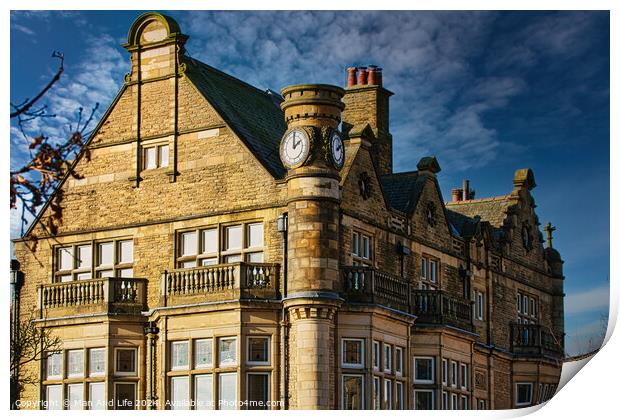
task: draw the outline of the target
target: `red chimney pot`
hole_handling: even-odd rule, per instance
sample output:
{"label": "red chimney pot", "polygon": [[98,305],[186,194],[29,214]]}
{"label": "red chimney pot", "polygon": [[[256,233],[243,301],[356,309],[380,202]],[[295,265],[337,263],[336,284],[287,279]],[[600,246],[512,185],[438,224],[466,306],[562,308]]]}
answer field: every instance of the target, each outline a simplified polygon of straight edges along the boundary
{"label": "red chimney pot", "polygon": [[356,83],[356,78],[357,68],[355,67],[351,67],[347,68],[347,70],[348,75],[347,80],[347,87],[351,87],[355,85]]}
{"label": "red chimney pot", "polygon": [[366,85],[367,83],[367,71],[366,67],[359,67],[358,70],[359,70],[357,82],[358,85]]}

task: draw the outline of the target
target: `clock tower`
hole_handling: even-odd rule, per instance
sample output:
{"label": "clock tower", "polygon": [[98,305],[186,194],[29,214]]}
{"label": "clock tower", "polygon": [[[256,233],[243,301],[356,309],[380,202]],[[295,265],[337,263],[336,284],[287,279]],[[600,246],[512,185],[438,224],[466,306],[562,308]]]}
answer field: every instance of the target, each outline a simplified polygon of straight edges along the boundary
{"label": "clock tower", "polygon": [[288,316],[289,330],[289,342],[288,357],[290,363],[288,391],[290,408],[305,409],[334,409],[337,405],[335,398],[336,381],[335,366],[335,315],[342,301],[338,293],[339,284],[339,214],[341,197],[339,172],[344,162],[344,150],[338,129],[344,104],[341,100],[345,91],[337,86],[312,84],[290,86],[282,90],[284,101],[281,105],[288,128],[281,141],[280,154],[283,163],[287,169],[288,241],[287,270],[287,288],[284,303]]}

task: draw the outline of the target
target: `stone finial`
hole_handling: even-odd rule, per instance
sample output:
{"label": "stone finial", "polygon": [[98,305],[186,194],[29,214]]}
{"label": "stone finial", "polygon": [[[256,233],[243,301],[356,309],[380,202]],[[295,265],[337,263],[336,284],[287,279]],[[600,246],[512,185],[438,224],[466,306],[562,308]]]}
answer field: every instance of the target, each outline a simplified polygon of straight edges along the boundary
{"label": "stone finial", "polygon": [[516,189],[525,188],[529,191],[536,187],[533,171],[529,167],[524,169],[520,169],[516,170],[513,180],[513,184]]}
{"label": "stone finial", "polygon": [[138,17],[134,22],[129,30],[127,42],[123,46],[130,51],[134,50],[140,46],[152,44],[157,45],[168,43],[178,43],[182,47],[188,38],[188,36],[183,34],[178,24],[172,17],[154,12],[148,12]]}
{"label": "stone finial", "polygon": [[424,157],[418,162],[417,167],[419,171],[428,171],[435,174],[441,171],[440,166],[435,156],[428,157]]}
{"label": "stone finial", "polygon": [[552,233],[556,230],[556,226],[552,226],[550,222],[548,222],[545,227],[544,229],[546,233],[546,240],[547,248],[553,248],[552,243],[553,238]]}

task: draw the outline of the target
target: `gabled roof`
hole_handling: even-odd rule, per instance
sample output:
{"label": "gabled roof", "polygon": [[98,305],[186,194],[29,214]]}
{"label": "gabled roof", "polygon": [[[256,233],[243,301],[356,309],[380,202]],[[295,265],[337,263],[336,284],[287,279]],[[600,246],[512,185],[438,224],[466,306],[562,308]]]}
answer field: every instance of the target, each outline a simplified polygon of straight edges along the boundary
{"label": "gabled roof", "polygon": [[380,179],[387,203],[393,209],[398,210],[407,214],[411,214],[415,208],[418,202],[429,175],[421,174],[417,171],[410,171],[412,172],[396,173],[382,176]]}
{"label": "gabled roof", "polygon": [[197,60],[189,57],[186,62],[187,66],[185,74],[201,93],[212,105],[230,127],[275,178],[284,178],[286,171],[279,158],[279,142],[286,129],[284,115],[277,103],[277,98],[267,92],[263,91]]}

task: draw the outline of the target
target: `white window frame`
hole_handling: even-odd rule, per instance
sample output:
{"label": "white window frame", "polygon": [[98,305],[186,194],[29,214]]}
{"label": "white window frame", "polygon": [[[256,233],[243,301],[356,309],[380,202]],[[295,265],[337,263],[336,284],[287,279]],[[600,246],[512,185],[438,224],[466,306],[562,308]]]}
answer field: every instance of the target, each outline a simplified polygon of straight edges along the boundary
{"label": "white window frame", "polygon": [[484,399],[479,399],[478,402],[478,409],[481,410],[486,410],[486,400]]}
{"label": "white window frame", "polygon": [[[170,158],[171,152],[169,142],[165,142],[157,142],[149,143],[142,145],[142,171],[147,171],[170,167]],[[154,149],[154,166],[150,167],[146,166],[147,161],[146,157],[148,149]],[[164,147],[168,148],[167,157],[167,161],[166,165],[162,165],[161,152]]]}
{"label": "white window frame", "polygon": [[453,393],[452,392],[450,396],[451,402],[451,410],[457,410],[459,409],[458,402],[458,394]]}
{"label": "white window frame", "polygon": [[426,281],[428,277],[428,259],[424,256],[422,256],[421,261],[421,272],[420,276],[422,280]]}
{"label": "white window frame", "polygon": [[[214,359],[214,342],[213,338],[199,338],[193,340],[192,357],[193,358],[192,362],[195,369],[199,369],[212,368]],[[211,359],[210,363],[202,364],[198,363],[196,359],[198,352],[196,351],[197,343],[201,342],[211,342]]]}
{"label": "white window frame", "polygon": [[[365,347],[365,340],[362,338],[342,338],[341,343],[341,366],[344,368],[353,368],[357,369],[360,368],[364,368],[365,350],[364,345]],[[360,343],[360,350],[361,348],[360,357],[360,363],[345,363],[345,348],[346,342],[350,342],[348,341]]]}
{"label": "white window frame", "polygon": [[[115,375],[120,376],[137,376],[138,366],[138,348],[134,347],[114,347],[114,371]],[[122,372],[118,371],[118,351],[127,351],[131,350],[134,352],[134,371],[130,372]],[[116,398],[116,388],[114,388],[115,393],[113,398]]]}
{"label": "white window frame", "polygon": [[484,319],[484,295],[481,291],[477,291],[476,294],[477,301],[476,302],[477,313],[476,314],[477,319],[481,321]]}
{"label": "white window frame", "polygon": [[394,370],[396,375],[401,376],[402,376],[404,367],[403,360],[404,362],[404,349],[401,347],[395,346],[394,349]]}
{"label": "white window frame", "polygon": [[[85,358],[85,353],[84,349],[68,349],[67,351],[66,349],[67,369],[67,377],[70,378],[81,378],[85,377],[85,373],[84,368],[85,361],[84,356]],[[71,365],[70,360],[71,353],[81,353],[82,356],[81,371],[77,373],[71,373],[70,370]]]}
{"label": "white window frame", "polygon": [[381,353],[380,348],[381,350],[380,342],[373,339],[372,344],[372,360],[373,370],[379,371],[380,370],[381,360]]}
{"label": "white window frame", "polygon": [[[185,375],[178,375],[170,377],[170,410],[187,410],[191,409],[190,398],[191,400],[191,381],[192,377]],[[173,404],[178,397],[174,393],[175,388],[173,383],[176,381],[186,381],[186,391],[188,405],[181,404],[177,405]]]}
{"label": "white window frame", "polygon": [[469,408],[469,397],[466,395],[461,395],[461,410],[468,410]]}
{"label": "white window frame", "polygon": [[[246,341],[246,347],[247,351],[246,358],[246,364],[252,366],[271,366],[271,337],[263,335],[253,335],[251,336],[247,336]],[[254,361],[250,360],[251,351],[250,350],[250,343],[251,339],[265,339],[267,342],[266,347],[267,345],[267,361]]]}
{"label": "white window frame", "polygon": [[384,363],[383,370],[384,372],[389,373],[392,371],[393,365],[393,356],[392,352],[393,346],[387,343],[383,343],[383,365]]}
{"label": "white window frame", "polygon": [[[62,410],[64,405],[64,394],[63,385],[59,384],[49,385],[45,386],[45,403],[44,408],[47,410]],[[60,397],[58,401],[57,400],[58,405],[54,404],[54,408],[49,408],[52,407],[49,396],[50,392],[50,389],[60,390]]]}
{"label": "white window frame", "polygon": [[392,380],[390,379],[384,378],[383,385],[384,383],[383,395],[383,399],[384,405],[383,409],[387,410],[391,410],[393,407],[393,395]]}
{"label": "white window frame", "polygon": [[[176,340],[170,342],[170,371],[180,371],[189,370],[190,366],[190,340]],[[186,359],[187,363],[185,365],[181,365],[175,366],[174,355],[175,353],[174,348],[184,344],[187,350]]]}
{"label": "white window frame", "polygon": [[[515,394],[515,406],[520,407],[531,405],[533,401],[533,392],[534,386],[532,382],[517,382],[516,381],[514,390]],[[529,387],[529,397],[527,402],[519,402],[518,397],[519,397],[518,392],[519,387],[520,385],[524,385]]]}
{"label": "white window frame", "polygon": [[396,410],[404,410],[405,408],[405,400],[404,383],[396,380],[395,385],[395,392],[394,394],[397,398]]}
{"label": "white window frame", "polygon": [[[267,402],[271,401],[271,377],[270,372],[246,372],[246,399],[248,403],[248,410],[254,409],[249,405],[250,399],[249,400],[250,395],[249,384],[250,386],[249,376],[267,376],[267,393],[266,391],[267,398]],[[268,404],[265,408],[268,410],[271,409]]]}
{"label": "white window frame", "polygon": [[138,390],[138,382],[116,381],[114,382],[113,383],[113,399],[114,410],[118,410],[117,406],[116,405],[118,400],[117,387],[119,385],[133,385],[134,393],[133,401],[134,403],[132,410],[136,410],[139,403],[137,400],[138,400],[137,396]]}
{"label": "white window frame", "polygon": [[467,390],[469,387],[468,380],[469,382],[469,365],[466,363],[462,363],[461,361],[460,366],[460,385],[461,389]]}
{"label": "white window frame", "polygon": [[458,363],[455,361],[450,361],[450,384],[452,388],[457,388],[458,386],[458,373],[459,375],[458,368]]}
{"label": "white window frame", "polygon": [[[92,408],[95,406],[101,404],[102,410],[106,410],[108,409],[106,393],[107,393],[106,386],[106,382],[87,382],[88,390],[88,410],[98,410]],[[98,402],[93,400],[93,393],[92,388],[96,386],[102,386],[103,390],[103,400]]]}
{"label": "white window frame", "polygon": [[222,386],[222,377],[234,376],[236,385],[235,386],[235,403],[234,407],[226,409],[232,410],[236,410],[239,406],[238,384],[238,375],[236,371],[232,372],[221,373],[216,376],[218,377],[217,384],[217,394],[218,396],[217,409],[222,410],[220,403],[222,400],[223,402],[221,390]]}
{"label": "white window frame", "polygon": [[[215,389],[214,376],[216,376],[212,373],[208,373],[206,374],[201,374],[193,375],[193,381],[192,386],[193,392],[192,401],[194,404],[194,410],[215,410],[214,393]],[[210,398],[205,407],[198,405],[198,401],[196,397],[198,394],[198,382],[197,378],[201,377],[210,378],[211,384],[211,393]]]}
{"label": "white window frame", "polygon": [[[414,359],[414,383],[421,384],[435,384],[435,357],[429,356],[415,356]],[[431,360],[431,379],[418,379],[418,370],[417,361],[420,360]]]}
{"label": "white window frame", "polygon": [[376,410],[381,410],[382,397],[381,390],[381,378],[377,376],[373,376],[373,388],[372,393],[373,391],[372,397],[373,409]]}
{"label": "white window frame", "polygon": [[[105,347],[98,347],[96,348],[89,348],[87,352],[88,354],[88,377],[98,377],[105,376],[106,372],[107,360],[107,353]],[[92,362],[91,355],[93,351],[103,352],[103,371],[92,371]]]}
{"label": "white window frame", "polygon": [[447,391],[442,391],[442,410],[448,410],[450,407],[450,401],[449,396]]}
{"label": "white window frame", "polygon": [[365,383],[363,374],[341,374],[341,409],[345,410],[345,377],[354,377],[361,378],[361,409],[364,410],[366,405],[365,402]]}
{"label": "white window frame", "polygon": [[[63,379],[64,365],[64,351],[57,351],[59,352],[48,353],[46,357],[46,380],[52,380]],[[50,357],[57,357],[56,356],[60,359],[60,368],[59,370],[61,372],[57,375],[50,375],[50,365],[49,363]]]}
{"label": "white window frame", "polygon": [[414,406],[413,408],[417,410],[417,406],[418,394],[425,393],[430,393],[431,395],[431,406],[430,410],[434,410],[435,408],[435,391],[430,389],[414,389]]}
{"label": "white window frame", "polygon": [[447,386],[448,384],[449,371],[448,366],[448,360],[444,358],[442,358],[442,385]]}

